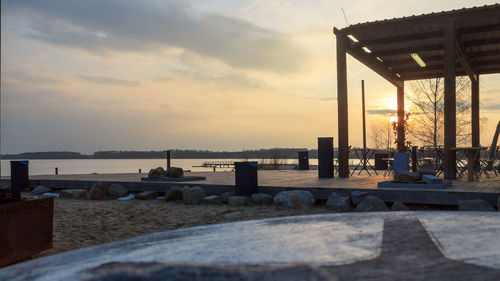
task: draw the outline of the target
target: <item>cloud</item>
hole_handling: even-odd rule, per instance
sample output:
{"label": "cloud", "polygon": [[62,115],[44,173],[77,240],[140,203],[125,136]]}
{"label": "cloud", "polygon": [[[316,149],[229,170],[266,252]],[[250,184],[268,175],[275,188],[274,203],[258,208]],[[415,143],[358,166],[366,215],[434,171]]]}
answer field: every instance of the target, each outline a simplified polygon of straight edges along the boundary
{"label": "cloud", "polygon": [[114,85],[119,86],[136,87],[142,85],[137,81],[124,80],[110,77],[95,76],[79,75],[79,77],[83,80],[87,82],[104,85]]}
{"label": "cloud", "polygon": [[379,109],[375,110],[367,110],[367,113],[373,115],[383,115],[390,114],[392,115],[397,114],[397,110],[389,109]]}
{"label": "cloud", "polygon": [[498,104],[493,104],[485,106],[482,106],[481,109],[484,110],[500,110],[500,104],[496,103]]}
{"label": "cloud", "polygon": [[260,27],[243,20],[210,13],[200,13],[184,2],[172,1],[162,2],[139,0],[111,0],[107,1],[89,0],[18,0],[4,2],[4,12],[10,16],[25,17],[29,22],[29,28],[23,35],[48,43],[100,52],[121,50],[142,52],[146,51],[157,52],[169,47],[177,47],[220,60],[233,67],[264,70],[276,72],[294,72],[300,68],[306,57],[306,53],[293,42],[288,35]]}

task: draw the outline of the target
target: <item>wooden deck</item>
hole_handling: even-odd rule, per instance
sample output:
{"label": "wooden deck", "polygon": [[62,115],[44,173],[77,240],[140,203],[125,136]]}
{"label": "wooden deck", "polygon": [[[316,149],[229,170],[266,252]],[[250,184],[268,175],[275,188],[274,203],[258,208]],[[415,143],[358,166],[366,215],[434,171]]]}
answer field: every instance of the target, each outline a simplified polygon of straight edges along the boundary
{"label": "wooden deck", "polygon": [[[359,189],[377,189],[377,183],[381,181],[391,180],[392,176],[383,177],[380,172],[378,176],[369,176],[364,173],[360,176],[356,175],[347,178],[319,179],[316,170],[301,171],[295,170],[262,170],[258,172],[258,178],[259,186],[286,187],[309,188],[336,188]],[[128,182],[140,182],[141,177],[147,176],[144,174],[133,173],[129,174],[90,174],[68,175],[59,175],[31,176],[30,180],[52,180],[75,181],[105,181]],[[492,193],[500,193],[500,176],[497,177],[493,175],[489,179],[484,176],[479,181],[471,182],[467,182],[465,178],[453,181],[452,186],[445,189],[451,191],[483,192]],[[235,177],[233,172],[189,172],[185,175],[194,176],[205,176],[207,180],[176,183],[178,185],[186,184],[221,185],[234,185]]]}

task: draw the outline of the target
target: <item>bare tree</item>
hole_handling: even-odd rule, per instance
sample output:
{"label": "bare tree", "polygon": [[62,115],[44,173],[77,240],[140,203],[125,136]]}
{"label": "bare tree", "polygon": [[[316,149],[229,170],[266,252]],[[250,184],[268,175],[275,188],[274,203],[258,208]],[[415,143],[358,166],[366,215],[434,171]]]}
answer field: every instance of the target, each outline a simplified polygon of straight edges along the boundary
{"label": "bare tree", "polygon": [[[431,145],[435,148],[444,142],[444,134],[443,130],[444,124],[444,80],[441,78],[430,79],[411,81],[410,86],[413,93],[407,96],[411,103],[410,114],[411,116],[408,133],[415,140],[425,145]],[[456,125],[457,144],[463,144],[469,141],[471,137],[471,132],[470,128],[471,121],[470,116],[471,112],[470,93],[470,81],[468,77],[456,77]]]}
{"label": "bare tree", "polygon": [[373,144],[376,149],[385,149],[389,150],[392,148],[393,140],[393,126],[390,120],[391,113],[387,113],[384,118],[375,121],[371,123],[370,128],[370,138]]}

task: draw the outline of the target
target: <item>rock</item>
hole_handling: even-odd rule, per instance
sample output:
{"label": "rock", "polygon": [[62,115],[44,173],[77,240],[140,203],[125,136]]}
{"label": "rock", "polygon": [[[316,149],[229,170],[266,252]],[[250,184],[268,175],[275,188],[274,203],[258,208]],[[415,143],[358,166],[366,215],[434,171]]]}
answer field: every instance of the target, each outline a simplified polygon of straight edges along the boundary
{"label": "rock", "polygon": [[417,173],[419,176],[419,178],[422,178],[424,174],[425,175],[429,175],[436,176],[436,171],[431,169],[419,169],[418,168]]}
{"label": "rock", "polygon": [[128,189],[122,185],[115,183],[112,184],[106,188],[108,195],[112,198],[117,198],[126,196],[128,193]]}
{"label": "rock", "polygon": [[296,209],[300,209],[309,208],[313,206],[315,202],[315,198],[311,192],[303,190],[294,190],[292,191],[283,191],[279,193],[274,197],[273,202],[278,205],[284,208]]}
{"label": "rock", "polygon": [[236,207],[246,206],[250,206],[252,202],[249,197],[241,196],[232,196],[234,197],[230,197],[228,201],[229,206]]}
{"label": "rock", "polygon": [[401,202],[397,201],[395,201],[392,206],[391,209],[393,211],[409,211],[409,209],[406,205]]}
{"label": "rock", "polygon": [[219,205],[223,203],[221,197],[216,195],[210,195],[203,198],[199,201],[199,204],[210,204]]}
{"label": "rock", "polygon": [[182,196],[183,192],[181,188],[177,186],[174,186],[170,188],[165,192],[165,201],[171,201],[182,200]]}
{"label": "rock", "polygon": [[418,173],[409,172],[405,171],[401,171],[397,173],[394,179],[396,181],[400,182],[419,181],[421,178]]}
{"label": "rock", "polygon": [[355,207],[356,206],[366,197],[370,194],[368,192],[360,191],[354,191],[352,192],[351,193],[351,200]]}
{"label": "rock", "polygon": [[198,204],[200,200],[206,197],[207,195],[206,191],[202,188],[198,186],[194,186],[196,187],[188,187],[183,189],[183,193],[182,195],[183,201],[185,204],[192,205]]}
{"label": "rock", "polygon": [[440,178],[436,176],[430,175],[422,175],[422,181],[427,184],[443,184],[443,179]]}
{"label": "rock", "polygon": [[480,199],[473,199],[471,200],[459,200],[458,205],[458,209],[461,211],[495,211],[495,210],[491,205],[490,203],[484,200]]}
{"label": "rock", "polygon": [[336,212],[349,212],[353,210],[352,205],[350,197],[336,192],[333,192],[328,198],[328,199],[326,203],[326,208],[332,210]]}
{"label": "rock", "polygon": [[31,191],[32,195],[38,195],[42,194],[46,192],[51,192],[51,189],[44,186],[39,185],[37,186]]}
{"label": "rock", "polygon": [[59,198],[76,199],[86,199],[88,191],[84,189],[64,189],[59,192]]}
{"label": "rock", "polygon": [[357,205],[356,210],[358,212],[370,212],[385,211],[389,211],[388,207],[387,206],[384,201],[377,197],[370,195],[368,195]]}
{"label": "rock", "polygon": [[255,203],[257,205],[269,205],[273,204],[273,196],[270,195],[265,193],[254,193],[256,194],[252,194],[251,198],[254,204]]}
{"label": "rock", "polygon": [[135,195],[135,198],[143,200],[154,199],[158,196],[158,193],[155,191],[144,191]]}
{"label": "rock", "polygon": [[87,200],[88,199],[95,200],[102,200],[106,198],[107,192],[105,187],[101,182],[97,183],[90,189],[86,195]]}
{"label": "rock", "polygon": [[161,167],[159,167],[155,169],[151,169],[148,174],[148,178],[158,178],[164,176],[165,172],[165,170]]}
{"label": "rock", "polygon": [[183,176],[184,174],[183,169],[181,168],[175,167],[171,167],[167,169],[165,173],[165,176],[171,178],[178,178]]}
{"label": "rock", "polygon": [[229,202],[229,198],[230,198],[236,195],[235,192],[225,192],[221,194],[221,196],[223,203],[227,203]]}

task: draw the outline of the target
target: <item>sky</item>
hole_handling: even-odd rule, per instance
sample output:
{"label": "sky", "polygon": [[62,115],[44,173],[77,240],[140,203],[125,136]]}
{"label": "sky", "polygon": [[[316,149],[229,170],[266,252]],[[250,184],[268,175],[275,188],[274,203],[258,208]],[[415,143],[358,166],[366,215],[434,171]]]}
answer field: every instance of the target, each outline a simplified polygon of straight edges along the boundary
{"label": "sky", "polygon": [[[337,139],[335,38],[332,27],[343,28],[349,24],[467,7],[471,7],[471,1],[402,0],[397,2],[360,0],[338,1],[290,1],[280,0],[232,1],[216,0],[208,1],[84,0],[1,0],[1,144],[2,154],[34,151],[73,151],[88,153],[100,150],[150,150],[183,149],[233,150],[280,147],[317,147],[317,137],[332,136]],[[362,142],[361,121],[361,79],[365,80],[368,127],[381,119],[380,110],[395,109],[397,92],[394,86],[348,55],[349,133],[351,146],[360,146]],[[488,145],[500,116],[500,75],[484,75],[481,79],[481,116],[488,119],[482,132],[482,145]],[[494,4],[494,1],[473,1],[474,5]]]}

